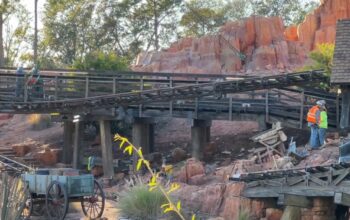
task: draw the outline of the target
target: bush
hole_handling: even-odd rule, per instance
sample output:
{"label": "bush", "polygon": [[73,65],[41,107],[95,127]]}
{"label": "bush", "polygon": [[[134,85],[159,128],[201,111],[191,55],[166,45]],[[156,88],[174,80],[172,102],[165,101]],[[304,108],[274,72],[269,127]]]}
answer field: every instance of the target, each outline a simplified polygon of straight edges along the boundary
{"label": "bush", "polygon": [[51,125],[51,117],[50,115],[36,114],[31,114],[33,115],[29,115],[28,119],[28,123],[30,124],[32,129],[35,130],[42,130],[50,127]]}
{"label": "bush", "polygon": [[128,68],[129,62],[126,57],[121,57],[112,52],[106,53],[100,51],[96,51],[86,55],[82,60],[76,60],[73,65],[73,69],[74,68],[81,70],[112,71],[126,71],[130,68]]}
{"label": "bush", "polygon": [[162,216],[162,212],[161,205],[166,203],[166,199],[164,195],[158,190],[149,191],[148,187],[145,185],[138,185],[131,188],[125,192],[121,194],[120,198],[119,207],[122,214],[126,217],[131,218],[137,220],[154,220]]}
{"label": "bush", "polygon": [[[323,69],[329,78],[331,75],[333,63],[333,57],[335,46],[334,44],[325,43],[323,44],[318,44],[316,49],[315,50],[310,52],[309,57],[312,61],[312,63],[313,64],[304,66],[302,70],[318,70]],[[329,89],[329,85],[326,83],[320,83],[320,88],[325,89]]]}
{"label": "bush", "polygon": [[239,212],[238,216],[238,220],[248,220],[250,219],[250,215],[248,210],[244,210],[242,208]]}

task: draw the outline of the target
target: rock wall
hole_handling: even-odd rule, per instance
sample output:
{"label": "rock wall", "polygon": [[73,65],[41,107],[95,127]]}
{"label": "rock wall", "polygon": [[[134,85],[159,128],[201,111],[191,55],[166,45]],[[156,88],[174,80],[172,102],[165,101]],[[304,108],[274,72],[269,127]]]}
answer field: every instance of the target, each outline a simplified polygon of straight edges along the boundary
{"label": "rock wall", "polygon": [[[336,20],[350,17],[350,0],[322,0],[321,6],[305,17],[304,22],[297,26],[285,27],[281,18],[277,17],[269,17],[253,16],[240,21],[229,22],[220,28],[217,34],[198,38],[184,38],[172,44],[169,48],[159,52],[140,53],[135,64],[132,68],[135,71],[158,72],[212,73],[215,74],[225,74],[234,73],[249,74],[263,72],[275,73],[292,71],[303,66],[307,58],[308,53],[315,48],[318,43],[334,43],[335,39]],[[246,58],[242,60],[237,54],[236,48]]]}

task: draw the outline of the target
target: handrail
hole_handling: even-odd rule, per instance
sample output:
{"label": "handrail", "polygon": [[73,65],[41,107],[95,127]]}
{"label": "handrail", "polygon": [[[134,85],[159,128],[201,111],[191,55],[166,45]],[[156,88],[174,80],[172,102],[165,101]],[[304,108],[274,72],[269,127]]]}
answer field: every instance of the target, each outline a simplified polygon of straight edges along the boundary
{"label": "handrail", "polygon": [[4,165],[5,166],[10,167],[10,168],[20,172],[22,171],[20,170],[19,169],[12,166],[2,161],[0,161],[0,163]]}

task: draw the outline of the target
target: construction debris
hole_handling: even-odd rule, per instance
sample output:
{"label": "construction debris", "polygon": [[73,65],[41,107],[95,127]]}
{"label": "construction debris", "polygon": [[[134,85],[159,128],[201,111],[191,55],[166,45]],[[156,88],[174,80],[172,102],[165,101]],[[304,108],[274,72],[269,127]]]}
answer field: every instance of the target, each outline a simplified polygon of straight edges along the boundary
{"label": "construction debris", "polygon": [[273,160],[274,162],[275,167],[277,170],[277,164],[275,159],[272,155],[277,155],[281,157],[285,156],[285,148],[284,143],[287,139],[287,137],[283,131],[282,130],[281,124],[282,123],[278,122],[277,123],[273,125],[272,129],[270,129],[254,136],[251,138],[254,142],[259,143],[264,146],[263,147],[257,148],[254,150],[253,154],[257,156],[259,164],[264,162]]}

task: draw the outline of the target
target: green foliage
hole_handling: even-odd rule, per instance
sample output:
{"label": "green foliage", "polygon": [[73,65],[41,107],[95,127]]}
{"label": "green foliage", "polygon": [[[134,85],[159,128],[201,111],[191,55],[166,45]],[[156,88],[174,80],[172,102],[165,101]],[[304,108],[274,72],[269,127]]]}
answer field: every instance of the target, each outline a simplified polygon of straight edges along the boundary
{"label": "green foliage", "polygon": [[219,26],[223,25],[225,18],[223,9],[215,6],[211,1],[204,1],[192,0],[186,4],[186,11],[181,19],[180,24],[184,29],[184,34],[187,36],[202,36],[206,34],[216,32]]}
{"label": "green foliage", "polygon": [[128,60],[125,58],[117,56],[114,52],[105,53],[101,51],[96,51],[98,52],[93,52],[88,54],[84,57],[82,61],[78,60],[74,62],[73,67],[74,68],[80,70],[103,70],[120,71],[124,71],[128,70]]}
{"label": "green foliage", "polygon": [[228,0],[224,1],[220,0],[215,1],[205,0],[191,0],[185,4],[185,9],[184,13],[181,18],[180,23],[183,29],[183,34],[186,36],[200,36],[217,32],[217,29],[229,20],[238,20],[248,16],[249,14],[249,9],[250,3],[244,0]]}
{"label": "green foliage", "polygon": [[51,50],[55,52],[50,55],[52,56],[56,56],[62,64],[71,65],[75,59],[80,58],[89,51],[92,51],[99,47],[99,43],[98,18],[94,18],[95,5],[93,0],[48,0],[44,6],[44,28],[43,32],[44,38],[42,43]]}
{"label": "green foliage", "polygon": [[243,210],[242,208],[239,212],[238,216],[238,220],[250,220],[250,215],[248,210]]}
{"label": "green foliage", "polygon": [[30,32],[30,26],[29,13],[25,7],[20,4],[16,4],[16,10],[14,10],[9,14],[8,14],[6,19],[3,24],[3,28],[6,33],[3,39],[4,54],[5,62],[5,66],[14,66],[15,62],[19,60],[18,58],[21,54],[21,51],[31,48],[31,44],[29,32]]}
{"label": "green foliage", "polygon": [[138,185],[131,188],[127,191],[122,193],[119,203],[119,207],[123,216],[131,218],[137,220],[153,220],[161,217],[163,212],[160,206],[165,203],[166,199],[164,195],[158,190],[149,191],[148,187],[145,185]]}
{"label": "green foliage", "polygon": [[328,76],[332,75],[331,74],[331,72],[333,61],[333,59],[335,44],[325,43],[323,44],[318,44],[316,50],[310,52],[309,56],[312,61],[312,65],[307,65],[303,68],[306,70],[315,70],[324,69]]}
{"label": "green foliage", "polygon": [[265,16],[278,16],[282,17],[286,25],[301,23],[304,19],[305,15],[317,6],[318,6],[318,3],[311,1],[306,2],[301,0],[292,0],[294,1],[288,0],[250,0],[252,6],[253,14]]}
{"label": "green foliage", "polygon": [[[330,77],[332,71],[333,59],[334,52],[335,46],[334,44],[326,43],[322,44],[317,45],[317,49],[311,52],[310,51],[309,57],[312,61],[312,65],[307,65],[303,67],[303,70],[318,70],[323,69],[328,76]],[[320,88],[325,89],[329,89],[329,85],[324,83],[320,83]]]}

